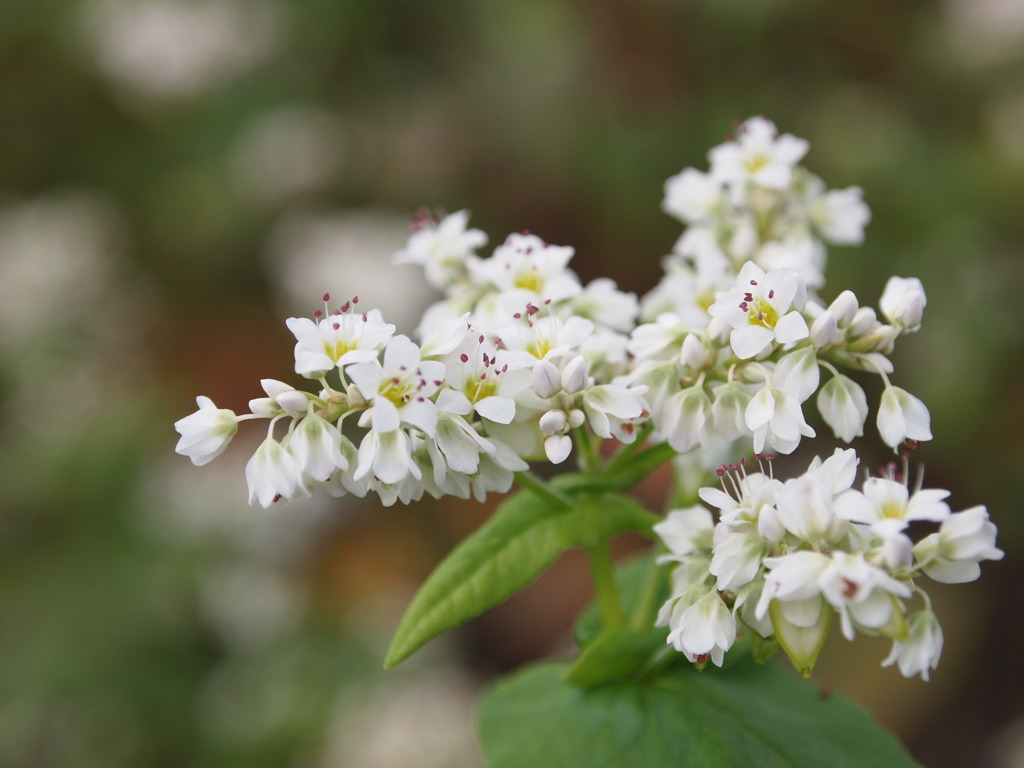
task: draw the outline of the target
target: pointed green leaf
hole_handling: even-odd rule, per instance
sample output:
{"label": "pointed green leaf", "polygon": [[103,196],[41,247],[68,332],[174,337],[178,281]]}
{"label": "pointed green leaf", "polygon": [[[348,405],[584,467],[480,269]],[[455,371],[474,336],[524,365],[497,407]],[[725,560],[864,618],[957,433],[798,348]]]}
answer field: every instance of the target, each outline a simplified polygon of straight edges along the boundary
{"label": "pointed green leaf", "polygon": [[647,665],[656,652],[666,647],[667,628],[652,628],[641,633],[625,627],[616,627],[604,630],[585,646],[566,672],[565,680],[574,686],[593,687],[617,680],[624,680]]}
{"label": "pointed green leaf", "polygon": [[503,502],[488,521],[459,544],[432,573],[414,598],[402,619],[385,659],[385,667],[394,667],[435,636],[497,605],[532,582],[568,548],[597,545],[624,531],[647,531],[659,518],[646,510],[637,501],[624,497],[606,496],[584,501],[568,509],[554,509],[549,502],[527,492],[520,492]]}
{"label": "pointed green leaf", "polygon": [[748,659],[729,669],[698,672],[687,666],[674,668],[650,683],[616,682],[590,689],[573,686],[564,679],[567,666],[564,662],[534,665],[495,685],[483,700],[480,716],[480,733],[488,768],[563,768],[570,765],[591,768],[666,768],[670,766],[789,768],[911,768],[917,765],[893,736],[881,729],[869,715],[839,695],[822,696],[817,688],[773,664],[758,666]]}

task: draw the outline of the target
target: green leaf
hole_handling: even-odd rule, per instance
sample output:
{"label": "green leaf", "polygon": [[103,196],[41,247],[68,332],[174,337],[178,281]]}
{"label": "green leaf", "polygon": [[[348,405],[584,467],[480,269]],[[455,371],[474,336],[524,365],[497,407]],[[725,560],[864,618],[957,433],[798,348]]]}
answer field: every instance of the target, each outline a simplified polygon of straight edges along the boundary
{"label": "green leaf", "polygon": [[532,582],[567,549],[602,544],[615,535],[629,530],[650,532],[650,526],[659,519],[636,501],[625,497],[607,496],[584,500],[569,509],[554,509],[551,502],[521,491],[503,502],[488,521],[459,544],[426,580],[405,613],[385,658],[385,667],[394,667],[435,636],[497,605]]}
{"label": "green leaf", "polygon": [[776,665],[758,666],[748,659],[727,670],[697,671],[689,667],[676,667],[649,683],[615,682],[590,690],[565,682],[566,662],[536,664],[498,683],[484,698],[480,715],[480,733],[488,768],[561,768],[580,765],[589,768],[654,768],[682,766],[757,766],[763,768],[907,768],[917,765],[893,736],[882,730],[869,715],[839,695],[823,696],[816,687],[795,677]]}
{"label": "green leaf", "polygon": [[614,627],[600,632],[581,652],[566,671],[565,680],[574,686],[593,687],[613,681],[624,680],[645,666],[656,652],[666,647],[667,628],[652,628],[642,633],[638,633],[628,627]]}

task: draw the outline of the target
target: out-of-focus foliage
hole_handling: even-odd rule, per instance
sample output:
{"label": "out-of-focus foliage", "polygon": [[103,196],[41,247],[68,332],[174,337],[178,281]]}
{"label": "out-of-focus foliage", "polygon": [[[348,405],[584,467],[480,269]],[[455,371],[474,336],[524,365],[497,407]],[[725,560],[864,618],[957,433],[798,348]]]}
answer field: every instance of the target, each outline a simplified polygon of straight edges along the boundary
{"label": "out-of-focus foliage", "polygon": [[[584,279],[609,274],[628,290],[648,291],[680,227],[659,210],[663,181],[686,165],[704,166],[704,153],[738,120],[761,113],[813,145],[805,164],[835,187],[859,184],[874,215],[864,248],[835,252],[828,279],[873,302],[890,274],[920,276],[929,292],[923,332],[901,346],[903,383],[930,404],[936,440],[921,453],[933,485],[952,488],[956,508],[987,503],[1008,555],[958,604],[941,609],[961,616],[932,684],[874,679],[839,643],[825,650],[822,678],[868,703],[928,765],[1012,765],[1012,723],[1022,717],[1020,593],[1024,326],[1019,316],[1024,233],[1024,12],[1011,0],[820,3],[803,0],[387,1],[257,0],[3,0],[0,17],[0,426],[0,763],[32,766],[209,765],[391,765],[433,753],[452,765],[473,764],[472,744],[452,723],[469,724],[470,673],[376,672],[404,594],[482,513],[466,507],[379,511],[323,502],[303,508],[248,509],[238,482],[247,447],[234,445],[235,465],[197,469],[172,453],[172,421],[192,410],[192,392],[237,409],[259,393],[244,387],[272,369],[287,380],[291,343],[281,318],[312,313],[323,291],[365,295],[388,315],[426,300],[414,274],[381,266],[405,235],[397,222],[423,204],[472,209],[475,223],[497,239],[527,227],[554,243],[574,245]],[[482,672],[518,661],[564,632],[571,609],[538,596],[510,605],[467,634],[461,664]],[[402,735],[370,728],[384,721],[407,723]],[[453,732],[449,747],[429,740]]]}

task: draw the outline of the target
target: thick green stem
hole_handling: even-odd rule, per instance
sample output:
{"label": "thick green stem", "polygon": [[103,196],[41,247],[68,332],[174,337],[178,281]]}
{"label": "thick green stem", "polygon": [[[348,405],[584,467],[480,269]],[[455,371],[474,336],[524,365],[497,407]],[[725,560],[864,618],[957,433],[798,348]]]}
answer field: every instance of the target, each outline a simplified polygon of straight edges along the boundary
{"label": "thick green stem", "polygon": [[647,571],[640,595],[632,615],[630,625],[638,633],[648,629],[653,625],[657,608],[656,603],[662,574],[661,569],[652,557],[647,566]]}
{"label": "thick green stem", "polygon": [[585,473],[592,473],[599,468],[600,462],[592,437],[585,427],[580,427],[573,430],[578,451],[578,462],[580,470]]}
{"label": "thick green stem", "polygon": [[617,587],[615,583],[613,564],[610,551],[607,544],[588,547],[586,551],[595,587],[596,595],[601,614],[604,627],[609,629],[622,627],[626,625],[625,615],[620,601]]}

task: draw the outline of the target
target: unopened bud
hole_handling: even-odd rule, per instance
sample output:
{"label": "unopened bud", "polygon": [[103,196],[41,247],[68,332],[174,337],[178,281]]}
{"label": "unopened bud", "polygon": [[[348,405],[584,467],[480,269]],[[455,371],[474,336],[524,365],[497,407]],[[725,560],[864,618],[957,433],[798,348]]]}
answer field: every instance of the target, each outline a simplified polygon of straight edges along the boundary
{"label": "unopened bud", "polygon": [[849,290],[843,290],[836,298],[828,308],[830,312],[834,315],[841,326],[849,325],[852,321],[859,307],[859,303],[855,294]]}
{"label": "unopened bud", "polygon": [[695,370],[700,370],[704,367],[707,357],[707,348],[697,334],[692,333],[687,335],[683,342],[681,350],[681,360],[684,365]]}
{"label": "unopened bud", "polygon": [[562,433],[565,431],[567,422],[566,416],[563,411],[552,410],[543,414],[538,422],[542,433],[546,436]]}
{"label": "unopened bud", "polygon": [[563,391],[570,393],[574,393],[584,389],[587,385],[589,377],[588,367],[585,359],[581,356],[577,356],[569,361],[565,366],[561,375],[561,383]]}
{"label": "unopened bud", "polygon": [[836,317],[831,310],[827,310],[813,322],[810,331],[810,339],[816,348],[821,348],[835,341],[838,334],[838,322]]}
{"label": "unopened bud", "polygon": [[560,373],[557,367],[549,361],[545,360],[539,360],[534,364],[533,371],[533,388],[537,395],[542,398],[549,398],[556,394],[560,391]]}

